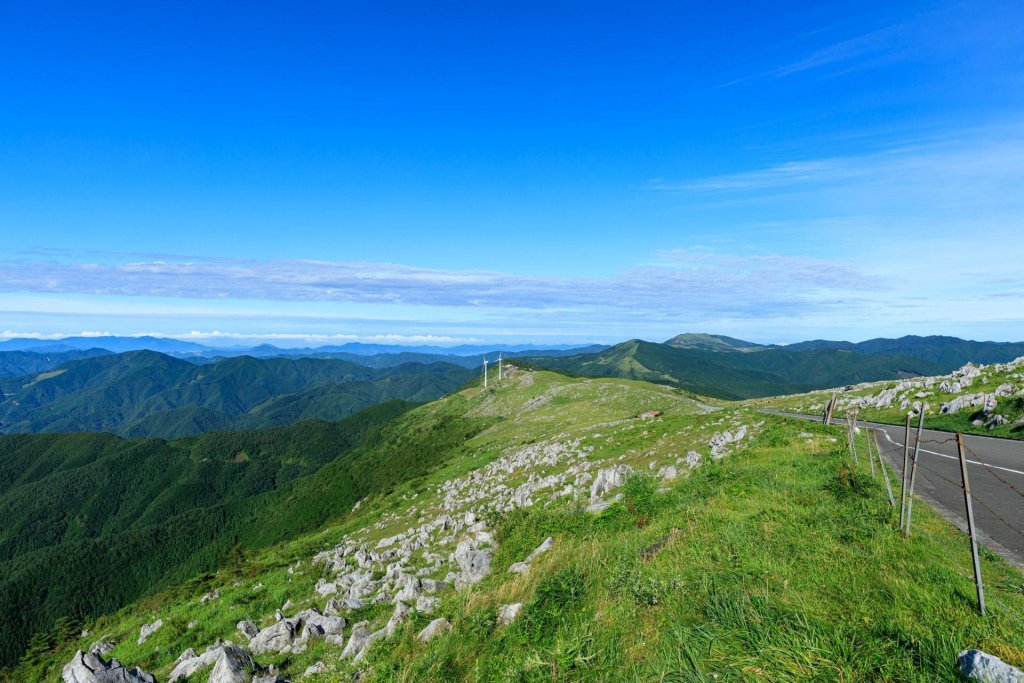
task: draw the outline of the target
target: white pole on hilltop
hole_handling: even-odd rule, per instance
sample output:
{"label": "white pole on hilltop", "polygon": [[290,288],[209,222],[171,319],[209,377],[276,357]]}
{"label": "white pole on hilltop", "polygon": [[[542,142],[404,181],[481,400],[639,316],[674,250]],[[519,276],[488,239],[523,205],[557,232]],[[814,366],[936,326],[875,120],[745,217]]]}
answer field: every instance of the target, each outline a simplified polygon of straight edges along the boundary
{"label": "white pole on hilltop", "polygon": [[485,390],[488,386],[488,362],[485,357],[483,360],[483,368],[484,386]]}
{"label": "white pole on hilltop", "polygon": [[503,354],[499,353],[498,364],[498,378],[500,382],[503,378],[503,372],[502,355]]}

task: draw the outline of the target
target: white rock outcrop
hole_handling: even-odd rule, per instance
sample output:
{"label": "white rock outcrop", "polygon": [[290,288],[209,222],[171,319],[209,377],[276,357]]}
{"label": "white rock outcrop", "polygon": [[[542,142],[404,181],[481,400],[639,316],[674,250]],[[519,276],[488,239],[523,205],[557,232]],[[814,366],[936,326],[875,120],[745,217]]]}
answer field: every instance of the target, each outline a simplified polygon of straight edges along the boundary
{"label": "white rock outcrop", "polygon": [[971,649],[960,653],[957,660],[960,673],[965,679],[982,683],[1024,683],[1024,672],[1008,664],[995,656],[976,649]]}
{"label": "white rock outcrop", "polygon": [[154,676],[136,667],[131,669],[126,668],[115,658],[107,662],[97,655],[90,653],[84,653],[79,650],[68,664],[63,668],[62,679],[64,683],[155,683]]}
{"label": "white rock outcrop", "polygon": [[142,645],[150,636],[162,627],[163,623],[162,619],[159,619],[150,624],[143,625],[140,630],[140,634],[136,644]]}

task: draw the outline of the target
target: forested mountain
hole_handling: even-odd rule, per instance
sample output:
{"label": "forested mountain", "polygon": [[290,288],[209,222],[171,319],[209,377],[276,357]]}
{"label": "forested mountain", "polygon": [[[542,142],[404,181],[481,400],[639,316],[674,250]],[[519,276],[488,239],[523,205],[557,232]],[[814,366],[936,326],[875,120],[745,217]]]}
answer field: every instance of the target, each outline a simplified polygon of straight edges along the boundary
{"label": "forested mountain", "polygon": [[895,355],[866,355],[842,349],[820,349],[798,352],[781,349],[765,349],[751,352],[710,350],[631,340],[599,353],[565,357],[532,359],[536,365],[584,376],[622,377],[673,385],[699,394],[726,399],[739,399],[793,393],[859,382],[940,373],[940,366],[930,361]]}
{"label": "forested mountain", "polygon": [[1004,342],[974,341],[946,336],[906,336],[896,339],[877,338],[857,343],[841,341],[816,340],[796,343],[777,348],[789,351],[800,351],[824,349],[837,349],[848,350],[867,355],[902,355],[932,362],[940,366],[942,372],[949,372],[969,362],[984,364],[1006,362],[1024,355],[1024,342]]}
{"label": "forested mountain", "polygon": [[0,378],[11,378],[32,375],[51,370],[69,361],[111,354],[106,349],[75,350],[59,352],[0,351]]}
{"label": "forested mountain", "polygon": [[214,569],[230,550],[237,553],[284,540],[348,513],[360,498],[435,466],[434,454],[455,447],[490,422],[437,414],[405,420],[400,431],[387,426],[410,407],[408,403],[388,402],[334,423],[305,422],[285,428],[245,432],[213,433],[177,441],[129,440],[106,434],[0,435],[0,597],[0,666],[15,663],[30,634],[61,616],[80,618],[113,611],[132,599]]}
{"label": "forested mountain", "polygon": [[379,369],[335,359],[235,357],[201,365],[150,351],[138,351],[73,361],[46,372],[6,384],[7,394],[0,404],[0,431],[7,433],[108,431],[127,436],[180,437],[217,429],[237,429],[286,425],[302,419],[335,420],[382,401],[396,399],[418,402],[430,401],[461,386],[474,372],[449,363],[416,364],[408,363]]}

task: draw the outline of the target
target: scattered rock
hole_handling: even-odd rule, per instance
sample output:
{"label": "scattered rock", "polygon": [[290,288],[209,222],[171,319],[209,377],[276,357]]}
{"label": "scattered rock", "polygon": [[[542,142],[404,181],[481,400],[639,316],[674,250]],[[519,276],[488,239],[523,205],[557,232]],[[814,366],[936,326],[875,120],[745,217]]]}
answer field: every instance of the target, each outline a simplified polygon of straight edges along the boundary
{"label": "scattered rock", "polygon": [[163,623],[162,619],[159,619],[151,624],[143,625],[140,630],[140,634],[136,644],[142,645],[152,634],[162,627]]}
{"label": "scattered rock", "polygon": [[501,606],[498,616],[498,623],[502,625],[508,625],[514,622],[518,617],[523,607],[523,603],[514,603]]}
{"label": "scattered rock", "polygon": [[101,657],[92,653],[84,653],[79,650],[68,664],[62,670],[62,680],[66,683],[155,683],[154,676],[136,667],[131,669],[124,668],[115,658],[106,663]]}
{"label": "scattered rock", "polygon": [[313,675],[327,671],[327,666],[321,661],[319,661],[305,669],[303,676],[308,676]]}
{"label": "scattered rock", "polygon": [[97,641],[90,644],[88,652],[102,657],[110,653],[115,648],[116,644],[112,641]]}
{"label": "scattered rock", "polygon": [[966,679],[983,683],[1024,683],[1024,672],[1006,663],[999,658],[976,649],[962,651],[958,657],[958,665],[961,675]]}
{"label": "scattered rock", "polygon": [[238,622],[236,626],[238,632],[248,640],[250,640],[258,634],[259,630],[257,626],[252,622],[247,620],[243,620]]}
{"label": "scattered rock", "polygon": [[204,604],[221,596],[221,593],[219,589],[213,591],[203,595],[200,599],[200,603]]}
{"label": "scattered rock", "polygon": [[479,582],[490,572],[491,564],[491,551],[478,549],[476,541],[466,540],[459,543],[454,554],[454,559],[462,571],[455,583],[458,588]]}
{"label": "scattered rock", "polygon": [[530,563],[538,556],[546,552],[552,547],[554,542],[552,537],[549,537],[544,541],[523,561],[515,563],[510,566],[509,571],[513,573],[524,573],[529,570]]}
{"label": "scattered rock", "polygon": [[616,465],[606,469],[599,470],[591,486],[590,497],[593,502],[612,490],[621,487],[625,482],[626,478],[634,469],[626,465]]}
{"label": "scattered rock", "polygon": [[417,635],[417,639],[422,642],[428,642],[437,636],[451,631],[452,627],[451,623],[445,618],[439,618],[432,621]]}

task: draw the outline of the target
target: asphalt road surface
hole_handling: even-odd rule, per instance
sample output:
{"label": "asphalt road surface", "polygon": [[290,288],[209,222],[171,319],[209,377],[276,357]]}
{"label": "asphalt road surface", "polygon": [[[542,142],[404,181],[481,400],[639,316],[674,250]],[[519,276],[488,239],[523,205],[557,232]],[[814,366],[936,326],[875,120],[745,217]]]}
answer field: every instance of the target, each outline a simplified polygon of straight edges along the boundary
{"label": "asphalt road surface", "polygon": [[[1024,442],[964,434],[964,443],[967,449],[968,477],[973,499],[973,512],[976,526],[982,533],[981,542],[1020,566],[1024,566]],[[924,429],[922,434],[915,495],[924,498],[961,529],[966,529],[966,514],[957,446],[954,433]],[[876,423],[867,424],[877,431],[877,442],[897,476],[894,495],[899,505],[899,479],[902,475],[905,427]],[[909,460],[912,464],[917,429],[911,428]],[[797,418],[820,421],[820,417],[768,411]],[[833,419],[843,425],[845,420]]]}

